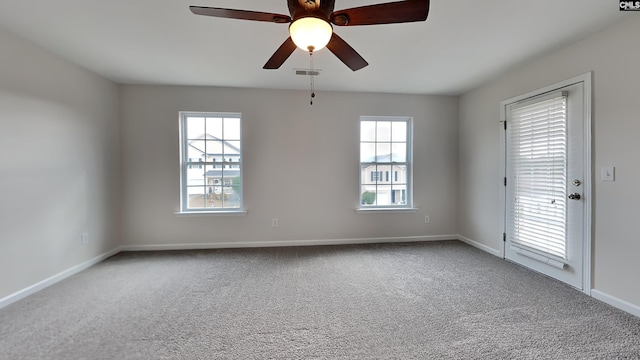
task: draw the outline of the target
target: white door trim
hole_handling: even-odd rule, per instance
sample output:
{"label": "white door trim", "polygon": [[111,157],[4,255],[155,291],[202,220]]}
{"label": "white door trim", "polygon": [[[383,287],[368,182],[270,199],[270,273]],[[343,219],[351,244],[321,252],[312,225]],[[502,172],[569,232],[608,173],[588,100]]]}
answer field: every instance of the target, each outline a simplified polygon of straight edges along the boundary
{"label": "white door trim", "polygon": [[[583,259],[583,282],[582,291],[590,296],[592,285],[591,279],[592,247],[592,199],[593,195],[592,184],[592,71],[542,88],[504,100],[500,104],[500,118],[499,127],[501,143],[500,148],[500,174],[499,178],[500,214],[502,234],[506,233],[506,198],[504,182],[506,175],[506,132],[504,126],[506,119],[506,106],[511,103],[579,83],[583,83],[584,129],[584,175],[583,190],[584,198]],[[501,257],[505,259],[505,248],[506,244],[503,240],[500,253]]]}

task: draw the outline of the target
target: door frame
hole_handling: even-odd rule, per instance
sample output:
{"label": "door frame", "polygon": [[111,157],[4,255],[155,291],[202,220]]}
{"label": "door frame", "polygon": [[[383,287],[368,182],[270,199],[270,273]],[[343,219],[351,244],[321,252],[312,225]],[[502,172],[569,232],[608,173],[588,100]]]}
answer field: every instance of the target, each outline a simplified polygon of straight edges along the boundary
{"label": "door frame", "polygon": [[[500,139],[500,168],[499,189],[500,214],[502,233],[506,235],[506,187],[503,182],[506,177],[506,130],[504,125],[506,121],[506,106],[512,103],[553,91],[575,84],[583,83],[584,131],[583,136],[584,153],[583,158],[584,178],[583,186],[584,202],[583,225],[583,275],[582,292],[591,296],[592,229],[592,200],[593,196],[592,179],[592,81],[592,72],[588,72],[511,98],[501,101],[500,106],[500,119],[499,123]],[[504,235],[499,255],[505,260],[506,242]]]}

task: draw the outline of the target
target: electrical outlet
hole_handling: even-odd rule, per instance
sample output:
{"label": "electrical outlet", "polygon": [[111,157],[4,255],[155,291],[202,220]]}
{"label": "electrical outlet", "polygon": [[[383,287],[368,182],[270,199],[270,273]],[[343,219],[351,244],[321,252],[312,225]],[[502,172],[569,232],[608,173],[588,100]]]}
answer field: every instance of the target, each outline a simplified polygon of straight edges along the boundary
{"label": "electrical outlet", "polygon": [[272,227],[277,227],[278,225],[278,220],[279,219],[275,218],[273,219],[272,220]]}
{"label": "electrical outlet", "polygon": [[424,222],[425,224],[429,224],[430,221],[429,216],[425,216]]}
{"label": "electrical outlet", "polygon": [[81,236],[81,245],[87,245],[89,242],[89,234],[87,232],[83,232]]}

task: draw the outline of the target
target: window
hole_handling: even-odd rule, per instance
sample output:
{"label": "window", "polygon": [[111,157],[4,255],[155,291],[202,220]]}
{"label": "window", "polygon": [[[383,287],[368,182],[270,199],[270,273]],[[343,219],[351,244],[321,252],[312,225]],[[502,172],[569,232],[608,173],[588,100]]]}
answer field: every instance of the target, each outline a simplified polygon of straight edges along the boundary
{"label": "window", "polygon": [[379,181],[383,180],[382,179],[382,172],[380,171],[374,171],[372,170],[370,174],[371,175],[370,177],[372,182]]}
{"label": "window", "polygon": [[[225,113],[204,113],[180,112],[181,161],[181,212],[242,212],[242,176],[241,161],[242,157],[241,144],[241,115]],[[233,160],[235,166],[224,166]]]}
{"label": "window", "polygon": [[411,192],[411,157],[412,153],[411,142],[412,119],[405,117],[378,117],[362,116],[360,120],[360,198],[361,208],[412,208]]}

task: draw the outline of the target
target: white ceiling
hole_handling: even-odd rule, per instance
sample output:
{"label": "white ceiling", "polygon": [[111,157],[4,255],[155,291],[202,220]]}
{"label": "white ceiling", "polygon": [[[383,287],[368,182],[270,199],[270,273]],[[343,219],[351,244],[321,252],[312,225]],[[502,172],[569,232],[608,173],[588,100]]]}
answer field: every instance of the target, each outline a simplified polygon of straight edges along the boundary
{"label": "white ceiling", "polygon": [[[279,70],[263,70],[262,66],[288,35],[288,25],[192,15],[188,5],[221,7],[288,14],[286,0],[13,0],[0,0],[0,26],[49,50],[118,83],[135,84],[164,84],[287,89],[309,89],[309,78],[293,75],[293,68],[309,68],[309,55],[297,49]],[[618,0],[432,0],[428,21],[417,23],[354,27],[334,27],[334,31],[359,52],[371,65],[354,73],[325,49],[314,54],[315,67],[323,71],[316,81],[316,89],[325,90],[457,95],[475,87],[529,58],[538,56],[581,39],[630,15],[618,11]],[[383,0],[336,0],[336,10],[387,1]]]}

